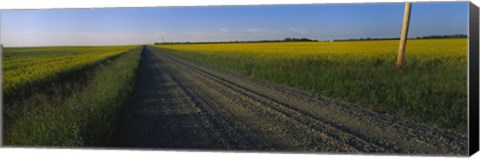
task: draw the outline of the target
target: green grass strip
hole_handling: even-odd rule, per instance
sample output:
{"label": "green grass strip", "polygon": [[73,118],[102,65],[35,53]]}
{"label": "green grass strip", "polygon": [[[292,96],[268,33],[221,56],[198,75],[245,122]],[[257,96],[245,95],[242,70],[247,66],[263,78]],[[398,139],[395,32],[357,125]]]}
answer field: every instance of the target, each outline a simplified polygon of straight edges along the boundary
{"label": "green grass strip", "polygon": [[91,75],[90,80],[78,90],[66,96],[59,95],[53,99],[46,99],[40,102],[36,108],[30,109],[29,114],[17,119],[13,124],[4,130],[4,145],[51,146],[93,146],[104,145],[109,138],[117,122],[119,115],[128,102],[129,96],[133,93],[136,76],[136,70],[139,64],[142,48],[143,47],[139,47],[123,54],[117,58],[108,61],[98,66]]}

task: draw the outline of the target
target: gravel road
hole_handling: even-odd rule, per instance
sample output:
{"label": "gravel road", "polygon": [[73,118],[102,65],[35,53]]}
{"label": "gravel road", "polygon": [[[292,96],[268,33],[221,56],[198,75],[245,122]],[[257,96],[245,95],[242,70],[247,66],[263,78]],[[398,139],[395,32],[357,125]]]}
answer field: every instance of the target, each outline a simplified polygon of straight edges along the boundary
{"label": "gravel road", "polygon": [[468,151],[468,144],[467,137],[454,132],[431,127],[391,115],[372,112],[346,102],[338,101],[322,96],[312,95],[306,92],[267,82],[254,79],[224,70],[218,69],[171,55],[167,50],[147,46],[143,53],[138,75],[138,81],[134,99],[128,107],[116,134],[114,143],[116,147],[140,148],[145,149],[189,149],[261,151],[306,152],[379,153],[410,153],[434,155],[466,155]]}

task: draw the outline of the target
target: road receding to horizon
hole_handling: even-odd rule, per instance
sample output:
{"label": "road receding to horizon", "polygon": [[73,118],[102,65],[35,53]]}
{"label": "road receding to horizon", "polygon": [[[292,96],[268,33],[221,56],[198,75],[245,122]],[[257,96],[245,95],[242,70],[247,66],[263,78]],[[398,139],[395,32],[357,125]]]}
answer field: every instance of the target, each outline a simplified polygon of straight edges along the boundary
{"label": "road receding to horizon", "polygon": [[205,149],[210,150],[274,151],[291,152],[333,152],[356,153],[411,153],[435,155],[466,155],[468,151],[468,144],[467,137],[454,132],[435,128],[391,115],[372,112],[346,102],[336,101],[327,97],[310,94],[306,92],[267,82],[254,79],[231,72],[214,68],[169,54],[168,50],[146,46],[143,53],[138,73],[137,87],[132,101],[127,110],[115,135],[113,143],[115,147],[122,147],[146,149],[191,150]]}

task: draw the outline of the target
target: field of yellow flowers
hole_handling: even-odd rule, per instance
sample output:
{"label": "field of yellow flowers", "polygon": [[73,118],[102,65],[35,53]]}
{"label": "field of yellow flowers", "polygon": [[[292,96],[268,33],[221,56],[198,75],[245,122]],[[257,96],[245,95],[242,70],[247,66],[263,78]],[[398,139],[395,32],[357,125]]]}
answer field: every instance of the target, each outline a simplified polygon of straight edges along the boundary
{"label": "field of yellow flowers", "polygon": [[101,46],[97,47],[48,47],[26,48],[6,48],[3,57],[3,95],[4,99],[3,106],[3,144],[10,146],[22,145],[27,146],[93,146],[106,144],[114,128],[135,87],[136,73],[140,60],[143,47],[135,46]]}
{"label": "field of yellow flowers", "polygon": [[374,111],[390,113],[439,127],[454,130],[465,134],[467,127],[467,38],[454,38],[450,39],[429,39],[409,40],[407,45],[406,60],[406,67],[400,70],[394,69],[398,46],[398,40],[358,41],[330,42],[289,42],[255,43],[209,44],[168,44],[156,46],[175,55],[234,71],[257,78],[267,80],[319,94],[354,103]]}
{"label": "field of yellow flowers", "polygon": [[56,47],[22,48],[7,48],[3,56],[3,93],[6,95],[16,95],[20,93],[24,93],[29,87],[34,87],[40,84],[57,79],[62,73],[66,73],[74,70],[78,70],[90,65],[94,64],[104,59],[118,55],[134,47],[125,46],[120,47]]}

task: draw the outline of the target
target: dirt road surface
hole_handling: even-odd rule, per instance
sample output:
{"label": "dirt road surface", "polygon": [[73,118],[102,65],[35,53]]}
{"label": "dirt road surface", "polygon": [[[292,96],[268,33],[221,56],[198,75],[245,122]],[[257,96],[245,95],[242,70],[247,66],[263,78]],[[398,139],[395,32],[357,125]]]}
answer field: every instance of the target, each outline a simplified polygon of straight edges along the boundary
{"label": "dirt road surface", "polygon": [[190,149],[258,151],[309,152],[377,153],[400,153],[463,155],[467,154],[468,148],[467,137],[456,133],[435,128],[394,116],[367,111],[357,106],[325,97],[312,95],[302,91],[275,84],[257,80],[234,73],[217,69],[171,55],[163,49],[150,47],[146,47],[143,53],[139,72],[137,88],[132,103],[127,109],[115,138],[115,146],[120,147],[151,149]]}

